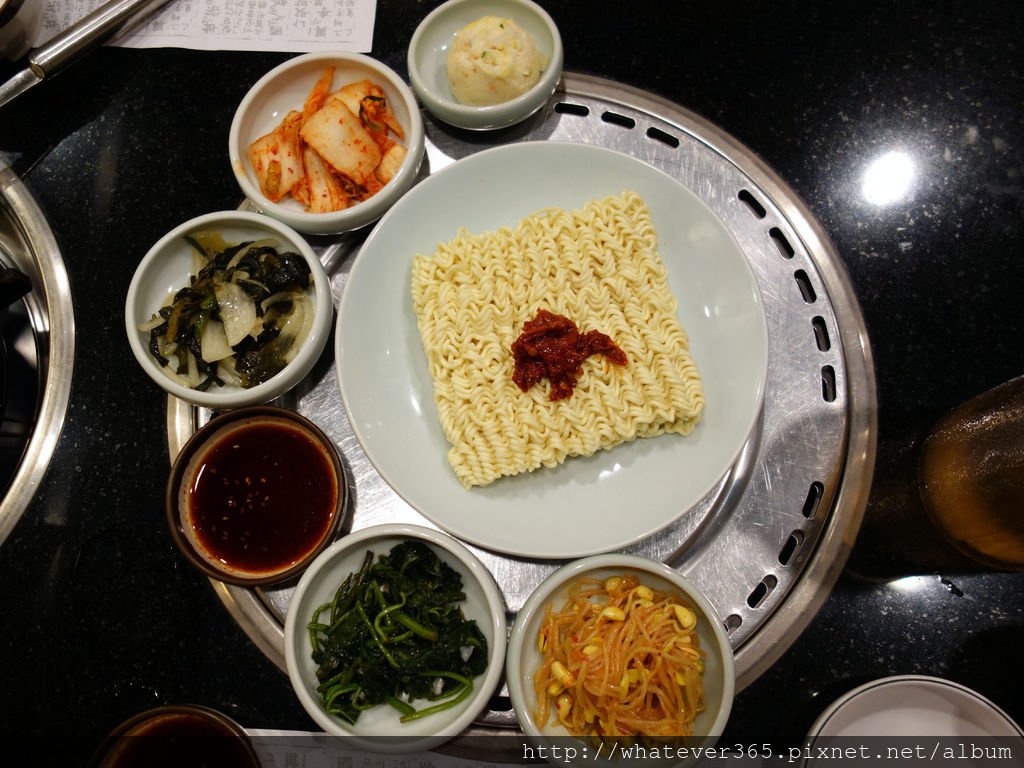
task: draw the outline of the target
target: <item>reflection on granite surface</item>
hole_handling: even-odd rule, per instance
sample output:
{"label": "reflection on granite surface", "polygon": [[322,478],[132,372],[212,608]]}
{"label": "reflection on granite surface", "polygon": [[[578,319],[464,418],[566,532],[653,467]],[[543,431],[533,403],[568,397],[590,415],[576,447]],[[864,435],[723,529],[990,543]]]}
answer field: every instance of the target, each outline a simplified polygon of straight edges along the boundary
{"label": "reflection on granite surface", "polygon": [[[669,98],[718,124],[761,156],[810,205],[841,254],[862,306],[877,370],[880,432],[874,487],[858,541],[831,598],[781,660],[738,697],[724,743],[796,742],[832,699],[868,679],[907,672],[944,676],[974,688],[1024,722],[1022,671],[1013,661],[1024,638],[1024,576],[990,571],[962,558],[933,531],[921,507],[915,480],[920,441],[939,413],[1020,372],[1024,353],[1024,318],[1020,310],[1024,109],[1018,60],[1024,15],[1016,2],[936,5],[922,2],[752,2],[736,8],[656,2],[608,2],[597,13],[584,1],[543,2],[563,30],[567,70],[599,75]],[[5,740],[43,738],[59,729],[70,754],[82,755],[122,718],[161,702],[192,702],[216,706],[249,727],[311,728],[283,676],[234,624],[206,582],[179,560],[163,527],[161,496],[168,465],[163,399],[136,367],[123,339],[120,309],[135,262],[164,232],[191,216],[238,205],[238,193],[226,161],[226,137],[234,107],[249,85],[284,55],[105,49],[0,111],[0,154],[19,168],[49,216],[70,273],[80,336],[71,407],[54,463],[32,507],[0,550],[0,581],[5,587],[0,715]],[[373,53],[404,74],[404,48],[416,23],[437,1],[380,0]]]}

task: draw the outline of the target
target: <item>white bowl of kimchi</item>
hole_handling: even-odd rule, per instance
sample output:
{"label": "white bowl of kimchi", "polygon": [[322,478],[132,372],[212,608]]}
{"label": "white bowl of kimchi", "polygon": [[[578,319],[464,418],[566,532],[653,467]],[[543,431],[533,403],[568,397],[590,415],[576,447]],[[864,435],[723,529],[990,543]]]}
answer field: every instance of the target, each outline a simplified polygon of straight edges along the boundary
{"label": "white bowl of kimchi", "polygon": [[411,89],[391,68],[366,55],[343,52],[316,52],[295,57],[272,69],[255,83],[238,106],[229,133],[229,154],[232,170],[246,198],[260,211],[306,234],[337,234],[362,228],[378,220],[415,182],[424,154],[424,128],[419,108]]}
{"label": "white bowl of kimchi", "polygon": [[283,223],[262,214],[243,211],[223,211],[202,215],[180,224],[158,240],[141,260],[128,289],[125,307],[125,329],[134,356],[150,378],[171,395],[189,403],[220,411],[269,402],[300,384],[319,359],[333,328],[333,302],[329,277],[315,252],[301,235]]}
{"label": "white bowl of kimchi", "polygon": [[549,575],[530,595],[517,614],[508,642],[506,669],[508,692],[520,726],[526,735],[539,743],[551,739],[566,748],[579,738],[578,755],[593,749],[590,736],[607,737],[609,743],[652,740],[675,750],[671,764],[690,763],[697,747],[712,747],[726,727],[735,691],[735,669],[732,649],[722,621],[712,604],[697,586],[668,565],[646,558],[623,554],[600,554],[570,562]]}

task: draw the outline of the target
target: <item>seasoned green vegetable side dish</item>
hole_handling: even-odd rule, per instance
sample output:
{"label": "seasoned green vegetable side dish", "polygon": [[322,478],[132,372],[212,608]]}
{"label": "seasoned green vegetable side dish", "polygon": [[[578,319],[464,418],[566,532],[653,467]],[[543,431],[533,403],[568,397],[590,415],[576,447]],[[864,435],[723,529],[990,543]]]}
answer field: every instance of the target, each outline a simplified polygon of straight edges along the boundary
{"label": "seasoned green vegetable side dish", "polygon": [[[334,599],[315,610],[308,627],[322,705],[327,712],[354,724],[362,711],[386,703],[398,710],[403,723],[452,707],[472,694],[474,678],[486,670],[489,644],[475,621],[465,618],[460,604],[465,598],[461,576],[422,541],[403,541],[375,560],[374,552],[368,552],[359,571],[349,575],[337,591]],[[428,703],[417,710],[412,703],[422,699]]]}
{"label": "seasoned green vegetable side dish", "polygon": [[314,309],[309,293],[313,275],[301,254],[279,251],[274,240],[260,240],[231,244],[215,233],[198,233],[184,238],[193,248],[194,266],[189,285],[182,288],[139,330],[150,332],[150,351],[156,360],[188,387],[202,391],[228,383],[248,389],[270,379],[293,359],[312,324]]}

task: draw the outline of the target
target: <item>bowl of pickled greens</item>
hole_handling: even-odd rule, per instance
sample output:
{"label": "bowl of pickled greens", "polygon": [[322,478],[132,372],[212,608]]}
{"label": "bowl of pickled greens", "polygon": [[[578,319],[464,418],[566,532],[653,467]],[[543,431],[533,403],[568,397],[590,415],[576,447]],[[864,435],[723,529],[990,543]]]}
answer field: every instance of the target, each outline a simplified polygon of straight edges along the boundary
{"label": "bowl of pickled greens", "polygon": [[307,375],[321,355],[332,328],[333,306],[330,281],[316,254],[302,236],[284,224],[260,214],[241,211],[225,211],[203,215],[183,223],[161,238],[142,259],[130,283],[125,306],[126,331],[133,354],[150,378],[170,394],[192,404],[217,409],[229,409],[269,402],[291,389]]}
{"label": "bowl of pickled greens", "polygon": [[377,752],[398,753],[431,749],[463,732],[485,708],[502,678],[506,641],[505,601],[486,567],[464,546],[448,534],[409,524],[382,524],[353,532],[324,551],[306,570],[293,593],[285,622],[285,656],[289,676],[298,698],[312,719],[329,734],[349,737],[354,745]]}

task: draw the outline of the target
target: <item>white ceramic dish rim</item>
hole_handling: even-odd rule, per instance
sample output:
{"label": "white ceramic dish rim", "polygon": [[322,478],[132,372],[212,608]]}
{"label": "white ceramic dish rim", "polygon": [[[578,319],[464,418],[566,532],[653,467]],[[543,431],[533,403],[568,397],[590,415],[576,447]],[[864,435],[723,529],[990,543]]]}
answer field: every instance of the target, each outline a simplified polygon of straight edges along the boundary
{"label": "white ceramic dish rim", "polygon": [[[909,674],[884,677],[860,685],[844,694],[831,703],[814,722],[809,731],[807,742],[812,743],[817,739],[842,735],[859,736],[863,734],[834,730],[850,706],[859,700],[863,701],[870,696],[880,700],[872,709],[876,713],[884,711],[883,700],[895,706],[886,722],[895,725],[902,722],[898,716],[903,693],[910,687],[933,689],[942,695],[951,697],[988,715],[992,726],[1002,726],[997,733],[983,734],[990,735],[1024,737],[1024,730],[1002,709],[983,695],[959,683],[935,676]],[[893,732],[873,734],[879,736],[921,736],[930,734]]]}
{"label": "white ceramic dish rim", "polygon": [[[411,89],[394,70],[378,60],[361,53],[335,51],[307,53],[291,58],[267,72],[246,93],[235,112],[229,131],[228,150],[233,173],[244,195],[262,212],[308,234],[336,234],[361,228],[374,222],[414,183],[425,152],[424,126],[416,98]],[[407,134],[401,142],[409,151],[395,177],[377,193],[364,201],[341,211],[322,213],[306,212],[299,203],[288,199],[275,203],[264,197],[251,174],[247,151],[248,143],[273,129],[290,109],[300,109],[322,68],[332,64],[336,66],[334,85],[336,89],[351,80],[346,76],[355,69],[363,73],[352,77],[384,78],[379,84],[388,92],[392,107]],[[295,88],[272,94],[265,93],[272,82],[290,73],[307,68],[311,70],[308,85],[304,90]],[[264,99],[271,108],[263,118],[252,117],[251,136],[242,136],[243,126],[250,110],[258,99]]]}
{"label": "white ceramic dish rim", "polygon": [[[285,623],[285,659],[290,680],[300,701],[313,720],[328,733],[345,736],[349,742],[375,752],[400,753],[433,748],[456,736],[467,728],[484,707],[501,680],[507,648],[507,631],[504,599],[492,576],[480,560],[460,542],[444,532],[412,524],[395,523],[375,525],[350,533],[324,550],[304,572],[291,597]],[[486,673],[475,681],[476,688],[471,697],[458,708],[429,716],[408,725],[408,733],[393,737],[379,730],[397,724],[397,716],[384,707],[362,713],[360,720],[378,713],[383,717],[373,724],[374,733],[368,733],[366,726],[350,726],[327,714],[305,684],[315,676],[305,623],[306,617],[301,605],[320,605],[332,596],[342,581],[322,586],[320,574],[330,569],[341,552],[349,551],[353,566],[346,565],[339,579],[358,568],[367,549],[373,548],[376,554],[385,554],[395,543],[408,538],[422,539],[462,573],[467,595],[474,591],[470,578],[479,588],[479,597],[487,607],[487,620],[471,611],[467,597],[467,617],[475,618],[489,639],[489,661]]]}
{"label": "white ceramic dish rim", "polygon": [[[141,260],[129,285],[125,306],[125,326],[129,344],[136,359],[149,377],[171,395],[195,405],[213,408],[235,408],[268,402],[293,387],[307,374],[321,354],[332,331],[334,308],[330,282],[322,263],[304,238],[285,224],[262,214],[243,211],[219,211],[200,215],[180,224],[159,239]],[[310,266],[313,279],[314,320],[300,351],[287,367],[267,381],[249,389],[226,385],[218,389],[202,392],[191,389],[175,381],[163,371],[149,353],[147,332],[138,331],[138,325],[151,317],[170,293],[185,286],[191,273],[192,260],[190,246],[182,239],[185,234],[205,229],[229,231],[227,240],[272,236],[281,240],[282,247],[299,252]],[[156,262],[164,258],[181,260],[182,270],[173,272],[179,279],[156,286],[147,286],[146,281],[157,268]],[[243,231],[250,233],[245,235],[230,235]]]}
{"label": "white ceramic dish rim", "polygon": [[[353,429],[370,462],[397,493],[436,525],[474,545],[519,556],[566,559],[624,548],[669,525],[702,499],[730,469],[756,425],[763,403],[768,357],[767,325],[759,289],[740,247],[708,207],[675,179],[628,155],[589,145],[538,140],[481,151],[444,168],[417,185],[378,223],[355,259],[339,303],[335,346],[339,388]],[[648,200],[684,325],[709,395],[703,423],[687,438],[670,435],[623,444],[586,458],[574,457],[558,467],[504,478],[484,488],[463,489],[446,459],[448,448],[433,402],[433,387],[417,331],[410,295],[412,254],[432,252],[438,242],[454,237],[456,225],[478,232],[513,223],[522,216],[548,206],[574,207],[598,196],[621,193],[624,174]],[[717,295],[694,297],[694,271]],[[481,195],[489,179],[514,171],[508,183]],[[602,526],[585,525],[592,509],[608,510]],[[457,211],[444,203],[455,195],[463,200]],[[683,241],[697,250],[682,261]],[[578,182],[570,179],[567,169],[583,174]],[[377,330],[372,338],[360,330],[369,325]],[[628,508],[629,516],[613,513]]]}
{"label": "white ceramic dish rim", "polygon": [[[449,0],[428,14],[417,27],[410,41],[407,58],[407,68],[413,89],[426,108],[442,120],[454,126],[472,130],[492,130],[509,126],[526,119],[542,107],[559,82],[564,60],[564,48],[557,25],[547,11],[530,0]],[[514,10],[532,15],[548,32],[551,42],[548,64],[537,83],[529,90],[511,100],[494,105],[478,106],[465,105],[458,102],[446,87],[439,89],[431,85],[431,79],[420,70],[417,54],[429,30],[443,18],[464,9],[465,13],[459,16],[459,23],[453,26],[451,33],[483,13],[511,15]]]}
{"label": "white ceramic dish rim", "polygon": [[[722,705],[705,733],[697,734],[709,740],[715,740],[722,734],[729,718],[735,693],[735,660],[729,639],[717,611],[700,589],[691,581],[665,563],[638,556],[625,554],[603,554],[584,558],[568,563],[549,575],[528,597],[517,614],[509,636],[506,664],[506,683],[522,729],[530,737],[568,736],[563,727],[549,723],[544,730],[538,729],[532,717],[523,717],[533,706],[532,684],[522,668],[522,657],[529,647],[529,655],[535,655],[539,664],[539,652],[535,651],[535,626],[542,617],[546,606],[577,579],[592,572],[618,573],[634,570],[660,578],[674,585],[704,613],[702,643],[709,634],[713,637],[722,668]],[[711,746],[707,740],[703,746]]]}

